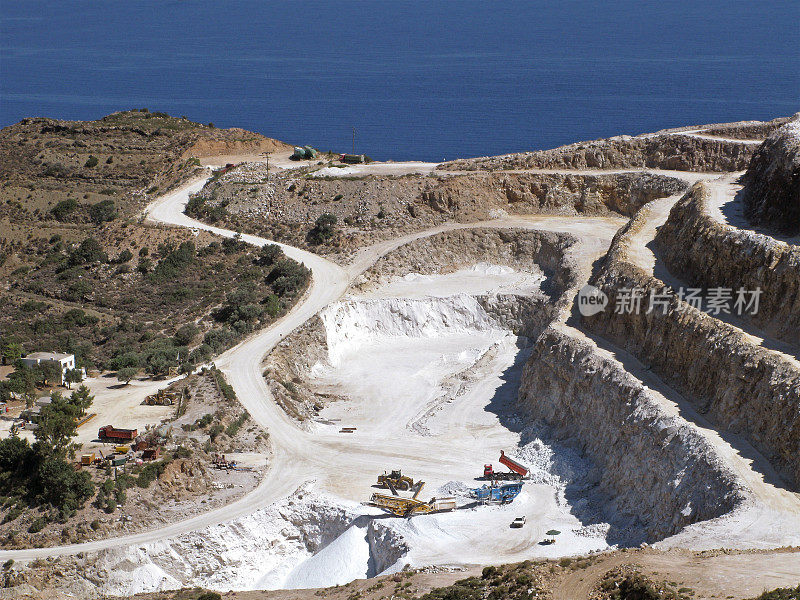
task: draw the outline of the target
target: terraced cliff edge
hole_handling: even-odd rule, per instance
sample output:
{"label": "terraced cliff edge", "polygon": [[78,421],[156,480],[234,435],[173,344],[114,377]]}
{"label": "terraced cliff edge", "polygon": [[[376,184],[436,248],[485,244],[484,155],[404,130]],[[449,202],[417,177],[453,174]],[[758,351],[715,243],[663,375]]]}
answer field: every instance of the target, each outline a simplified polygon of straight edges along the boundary
{"label": "terraced cliff edge", "polygon": [[572,235],[543,231],[526,231],[518,229],[486,228],[470,228],[447,231],[418,239],[403,245],[384,256],[354,281],[351,289],[362,291],[385,283],[396,277],[412,272],[425,275],[449,273],[481,262],[510,267],[520,271],[530,272],[541,269],[547,278],[542,287],[554,303],[568,289],[575,284],[575,266],[564,254],[577,241]]}
{"label": "terraced cliff edge", "polygon": [[[724,430],[742,435],[771,462],[796,489],[800,484],[800,373],[789,360],[756,345],[737,329],[689,305],[661,281],[627,260],[627,245],[631,236],[644,225],[644,218],[639,214],[616,237],[603,266],[591,282],[608,295],[610,309],[582,319],[585,327],[631,353],[694,404],[698,411]],[[647,299],[652,291],[666,294],[665,309],[660,306],[648,313],[643,300],[641,310],[616,315],[617,296],[625,289],[640,288]]]}
{"label": "terraced cliff edge", "polygon": [[601,169],[642,168],[705,172],[720,172],[745,170],[755,149],[755,145],[746,140],[736,140],[705,137],[677,132],[651,134],[634,137],[622,136],[592,141],[579,142],[553,149],[491,157],[456,160],[441,164],[439,168],[443,170],[565,169]]}
{"label": "terraced cliff edge", "polygon": [[660,255],[669,271],[690,285],[705,288],[723,287],[733,289],[762,290],[758,313],[747,318],[770,335],[793,344],[800,344],[800,247],[782,243],[771,237],[721,223],[710,214],[708,185],[700,182],[674,206],[667,221],[659,230],[655,239]]}
{"label": "terraced cliff edge", "polygon": [[747,217],[755,224],[764,225],[775,228],[779,232],[792,235],[800,234],[800,112],[793,120],[768,137],[755,154],[744,177],[745,187],[744,201]]}
{"label": "terraced cliff edge", "polygon": [[599,468],[596,483],[601,493],[610,499],[612,506],[605,511],[620,513],[611,517],[622,540],[627,533],[643,530],[649,543],[676,533],[689,524],[718,517],[732,510],[745,499],[745,492],[731,471],[723,466],[706,440],[679,417],[668,415],[652,397],[651,392],[616,362],[601,355],[593,344],[555,328],[548,328],[536,341],[530,358],[525,366],[519,396],[520,406],[533,418],[547,424],[558,439],[576,447]]}

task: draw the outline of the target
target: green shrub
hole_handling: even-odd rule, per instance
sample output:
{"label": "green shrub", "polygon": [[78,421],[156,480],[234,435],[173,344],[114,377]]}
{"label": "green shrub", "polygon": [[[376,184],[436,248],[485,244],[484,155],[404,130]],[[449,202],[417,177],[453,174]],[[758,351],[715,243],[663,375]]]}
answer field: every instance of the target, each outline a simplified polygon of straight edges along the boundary
{"label": "green shrub", "polygon": [[117,216],[115,208],[115,204],[113,200],[104,200],[92,205],[89,209],[89,214],[93,223],[98,224],[105,222],[114,220]]}
{"label": "green shrub", "polygon": [[190,344],[199,332],[198,327],[193,323],[187,323],[179,328],[174,336],[175,342],[178,346],[185,346]]}
{"label": "green shrub", "polygon": [[231,438],[235,437],[241,427],[249,418],[249,414],[245,411],[243,414],[234,421],[229,424],[225,430],[226,435]]}
{"label": "green shrub", "polygon": [[148,463],[143,467],[136,480],[137,486],[144,488],[148,488],[152,483],[154,481],[159,478],[164,471],[168,463],[169,462],[165,460]]}
{"label": "green shrub", "polygon": [[170,251],[161,259],[153,270],[149,277],[152,282],[163,282],[177,279],[184,270],[194,262],[196,255],[196,248],[193,242],[188,241],[180,244],[178,248]]}
{"label": "green shrub", "polygon": [[42,516],[38,518],[32,522],[28,529],[28,532],[33,533],[38,533],[46,526],[47,522]]}
{"label": "green shrub", "polygon": [[310,272],[305,266],[290,259],[282,259],[277,262],[265,280],[271,285],[274,292],[279,296],[293,295],[305,287],[310,277]]}
{"label": "green shrub", "polygon": [[69,217],[79,206],[77,200],[69,198],[58,202],[51,210],[51,212],[58,221],[66,221]]}
{"label": "green shrub", "polygon": [[232,401],[236,400],[236,394],[233,388],[225,379],[222,373],[217,369],[213,369],[212,373],[216,380],[221,392],[223,396],[226,400]]}
{"label": "green shrub", "polygon": [[266,296],[262,303],[263,303],[265,311],[270,317],[274,318],[278,316],[281,312],[283,308],[280,298],[276,294],[271,294]]}
{"label": "green shrub", "polygon": [[795,588],[778,588],[774,590],[765,592],[753,600],[800,600],[800,584]]}
{"label": "green shrub", "polygon": [[283,252],[277,244],[266,244],[259,250],[259,254],[256,263],[262,266],[269,266],[273,264],[278,260],[283,257]]}
{"label": "green shrub", "polygon": [[204,428],[208,426],[213,420],[213,414],[208,413],[204,415],[200,419],[196,420],[195,424],[200,428]]}
{"label": "green shrub", "polygon": [[137,269],[140,273],[145,274],[149,273],[152,268],[152,260],[146,257],[139,258]]}
{"label": "green shrub", "polygon": [[326,243],[332,239],[336,232],[335,226],[337,222],[337,217],[334,215],[329,213],[325,213],[316,219],[314,228],[310,230],[307,236],[307,240],[312,244],[316,245]]}
{"label": "green shrub", "polygon": [[228,329],[223,327],[224,328],[219,328],[213,329],[206,333],[204,337],[204,344],[208,345],[213,352],[217,352],[231,344],[236,339],[236,335]]}
{"label": "green shrub", "polygon": [[72,251],[68,256],[67,265],[71,267],[98,262],[104,263],[108,262],[108,258],[98,241],[94,238],[88,237],[81,242],[79,246]]}
{"label": "green shrub", "polygon": [[88,168],[92,168],[98,165],[99,161],[100,160],[96,157],[90,154],[90,156],[87,160],[84,165],[84,167]]}
{"label": "green shrub", "polygon": [[241,240],[241,235],[237,233],[232,237],[229,238],[227,237],[222,240],[221,245],[222,249],[225,254],[232,254],[247,248],[247,244]]}
{"label": "green shrub", "polygon": [[105,508],[105,512],[110,514],[116,511],[117,507],[117,503],[115,497],[108,497],[106,501]]}
{"label": "green shrub", "polygon": [[212,442],[226,429],[219,423],[215,423],[209,430],[209,436]]}
{"label": "green shrub", "polygon": [[3,520],[3,523],[11,522],[17,519],[23,512],[23,508],[19,506],[15,506],[9,510],[6,514]]}

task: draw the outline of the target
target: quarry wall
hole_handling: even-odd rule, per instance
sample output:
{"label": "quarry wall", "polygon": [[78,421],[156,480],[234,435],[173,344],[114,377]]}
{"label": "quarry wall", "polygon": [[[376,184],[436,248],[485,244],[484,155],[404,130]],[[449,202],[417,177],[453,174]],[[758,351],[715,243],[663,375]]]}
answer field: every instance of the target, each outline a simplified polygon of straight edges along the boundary
{"label": "quarry wall", "polygon": [[[800,374],[788,360],[755,345],[739,330],[687,304],[662,282],[626,260],[626,248],[630,239],[644,224],[642,216],[636,216],[629,225],[618,233],[602,268],[591,281],[608,295],[610,309],[582,319],[585,327],[635,356],[695,405],[697,410],[722,429],[742,435],[767,458],[796,490],[800,484]],[[643,300],[643,310],[615,315],[616,296],[625,288],[641,288],[646,296],[652,291],[667,293],[668,303],[665,310],[659,307],[648,313]]]}
{"label": "quarry wall", "polygon": [[[357,312],[361,325],[375,319],[383,329],[392,327],[398,314],[406,315],[396,327],[431,327],[430,319],[442,314],[452,326],[458,322],[473,328],[480,326],[507,329],[526,337],[535,337],[567,306],[565,291],[575,286],[577,272],[574,263],[565,253],[577,241],[574,237],[558,233],[514,229],[478,228],[453,230],[417,239],[388,253],[355,280],[351,288],[354,293],[363,293],[410,273],[426,275],[450,273],[480,263],[511,267],[516,271],[543,272],[546,277],[539,292],[524,295],[510,294],[478,295],[469,301],[476,306],[462,306],[466,300],[430,299],[427,313],[414,318],[415,314],[426,308],[424,300],[382,299],[360,299],[349,303],[345,301],[328,310],[349,310]],[[322,318],[315,316],[278,344],[265,360],[264,373],[271,390],[280,406],[294,419],[305,420],[337,397],[316,391],[309,376],[313,365],[329,361],[328,331]]]}
{"label": "quarry wall", "polygon": [[783,233],[794,235],[800,233],[800,115],[779,129],[767,138],[755,154],[744,177],[745,186],[744,193],[745,213],[753,223],[770,226]]}
{"label": "quarry wall", "polygon": [[420,194],[420,201],[438,212],[460,214],[473,203],[484,204],[488,202],[511,213],[578,214],[599,215],[613,213],[631,216],[643,205],[657,198],[669,196],[685,189],[686,184],[680,179],[649,173],[584,174],[576,173],[486,173],[445,177],[432,181],[427,181]]}
{"label": "quarry wall", "polygon": [[699,183],[674,206],[666,223],[660,228],[655,239],[660,255],[671,272],[690,285],[706,288],[721,287],[751,290],[762,289],[758,313],[747,318],[770,335],[793,344],[800,344],[800,247],[784,244],[769,236],[730,226],[719,222],[708,213],[708,190],[705,184]]}
{"label": "quarry wall", "polygon": [[707,441],[681,418],[667,414],[644,386],[617,363],[600,355],[593,344],[555,328],[548,328],[536,341],[530,358],[524,368],[519,397],[520,406],[530,418],[545,422],[561,441],[575,446],[601,470],[598,482],[601,493],[610,498],[615,510],[631,520],[631,527],[642,528],[651,542],[675,533],[688,524],[716,517],[729,512],[745,499],[745,493],[732,473],[722,465]]}
{"label": "quarry wall", "polygon": [[490,228],[466,228],[448,231],[420,238],[401,246],[382,257],[369,269],[357,278],[352,285],[353,291],[360,292],[379,286],[408,273],[417,273],[425,275],[450,273],[482,262],[510,267],[518,271],[529,272],[543,271],[547,279],[541,288],[555,300],[575,283],[575,265],[565,256],[568,248],[577,242],[576,238],[570,235],[551,232],[516,229]]}
{"label": "quarry wall", "polygon": [[553,149],[493,157],[455,160],[439,166],[443,170],[457,170],[544,169],[602,169],[643,168],[702,172],[707,171],[720,172],[745,170],[756,148],[742,140],[719,140],[680,134],[654,134],[634,137],[624,136],[576,143]]}

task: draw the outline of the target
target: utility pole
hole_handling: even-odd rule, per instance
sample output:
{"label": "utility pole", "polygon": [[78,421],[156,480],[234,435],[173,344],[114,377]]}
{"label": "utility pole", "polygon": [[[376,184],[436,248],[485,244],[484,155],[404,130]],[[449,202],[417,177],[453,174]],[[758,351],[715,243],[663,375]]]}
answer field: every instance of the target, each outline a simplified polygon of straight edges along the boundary
{"label": "utility pole", "polygon": [[352,154],[355,155],[355,142],[356,130],[354,126],[352,129]]}

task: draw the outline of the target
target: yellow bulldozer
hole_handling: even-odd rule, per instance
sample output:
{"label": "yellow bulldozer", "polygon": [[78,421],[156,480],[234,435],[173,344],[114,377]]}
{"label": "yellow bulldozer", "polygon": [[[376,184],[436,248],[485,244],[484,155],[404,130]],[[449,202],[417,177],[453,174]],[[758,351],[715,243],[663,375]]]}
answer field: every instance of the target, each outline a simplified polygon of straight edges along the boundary
{"label": "yellow bulldozer", "polygon": [[166,389],[160,389],[155,394],[149,395],[145,398],[145,404],[153,406],[171,406],[180,399],[180,392],[167,392]]}
{"label": "yellow bulldozer", "polygon": [[377,477],[377,485],[384,488],[393,488],[400,491],[405,491],[409,490],[414,486],[414,482],[412,478],[407,476],[402,475],[400,470],[392,470],[390,473],[385,472]]}

